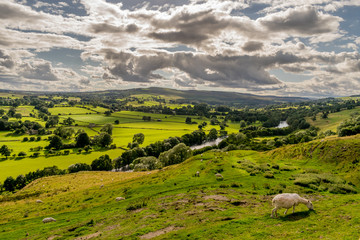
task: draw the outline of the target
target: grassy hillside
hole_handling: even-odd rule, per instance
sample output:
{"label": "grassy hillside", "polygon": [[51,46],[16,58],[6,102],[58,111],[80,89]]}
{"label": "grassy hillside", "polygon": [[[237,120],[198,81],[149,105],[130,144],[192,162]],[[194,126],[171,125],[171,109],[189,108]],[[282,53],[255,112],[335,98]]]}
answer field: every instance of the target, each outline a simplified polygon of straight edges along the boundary
{"label": "grassy hillside", "polygon": [[[224,152],[212,151],[191,158],[181,164],[168,167],[160,171],[133,173],[99,172],[84,172],[62,176],[47,177],[36,181],[14,195],[2,196],[0,200],[0,239],[92,239],[245,239],[316,239],[359,239],[360,212],[354,211],[360,195],[355,193],[359,185],[354,186],[344,179],[347,169],[339,167],[340,163],[332,158],[333,149],[347,148],[345,161],[350,161],[352,155],[356,158],[358,150],[350,145],[359,138],[343,139],[324,142],[315,142],[287,147],[268,153],[260,153],[253,151],[240,151]],[[293,215],[290,210],[285,217],[281,210],[277,219],[270,218],[272,196],[280,192],[297,192],[313,201],[315,211],[308,211],[304,205],[299,205]],[[53,217],[58,221],[45,224],[40,221],[45,217]],[[342,187],[353,190],[348,194],[340,194]],[[116,202],[115,197],[125,197],[122,201]],[[315,149],[310,159],[308,153],[310,149]],[[219,172],[223,175],[223,179],[214,176]],[[44,203],[36,203],[36,199],[41,199]],[[200,177],[195,176],[196,171],[200,171]]]}
{"label": "grassy hillside", "polygon": [[316,121],[312,121],[310,117],[306,118],[307,122],[308,122],[313,126],[320,128],[321,131],[324,132],[327,130],[330,130],[335,132],[337,131],[337,127],[345,120],[351,118],[351,114],[358,113],[360,112],[360,108],[356,106],[356,108],[348,110],[344,110],[340,112],[332,113],[330,113],[326,119],[322,119],[321,117],[322,113],[319,113],[316,117]]}

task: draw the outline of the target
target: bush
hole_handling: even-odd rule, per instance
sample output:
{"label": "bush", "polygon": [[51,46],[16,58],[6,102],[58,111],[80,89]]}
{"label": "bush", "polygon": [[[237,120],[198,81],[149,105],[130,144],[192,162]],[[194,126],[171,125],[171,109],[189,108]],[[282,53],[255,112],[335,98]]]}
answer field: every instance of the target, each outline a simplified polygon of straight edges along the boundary
{"label": "bush", "polygon": [[331,193],[340,194],[357,193],[357,190],[352,187],[352,186],[345,184],[335,184],[330,187],[329,188],[329,192]]}
{"label": "bush", "polygon": [[171,149],[160,154],[159,159],[163,166],[166,166],[176,164],[182,162],[193,155],[190,148],[188,147],[183,143],[180,143]]}
{"label": "bush", "polygon": [[294,184],[297,185],[305,187],[310,187],[310,183],[311,184],[318,186],[320,184],[320,180],[321,180],[319,177],[311,175],[302,175],[294,180]]}
{"label": "bush", "polygon": [[113,166],[110,158],[107,154],[102,156],[101,156],[97,159],[94,160],[91,164],[91,169],[94,171],[109,171],[113,169]]}
{"label": "bush", "polygon": [[18,153],[18,157],[25,157],[27,154],[23,151],[22,151]]}
{"label": "bush", "polygon": [[274,178],[274,177],[273,173],[269,172],[266,172],[262,175],[266,178]]}
{"label": "bush", "polygon": [[158,169],[162,168],[162,164],[161,163],[156,157],[151,156],[149,157],[141,157],[134,160],[134,161],[128,166],[135,171],[142,171]]}
{"label": "bush", "polygon": [[25,142],[29,140],[28,137],[24,137],[22,141]]}
{"label": "bush", "polygon": [[75,163],[77,164],[73,164],[68,167],[68,171],[69,173],[73,173],[81,171],[91,171],[91,166],[85,163]]}

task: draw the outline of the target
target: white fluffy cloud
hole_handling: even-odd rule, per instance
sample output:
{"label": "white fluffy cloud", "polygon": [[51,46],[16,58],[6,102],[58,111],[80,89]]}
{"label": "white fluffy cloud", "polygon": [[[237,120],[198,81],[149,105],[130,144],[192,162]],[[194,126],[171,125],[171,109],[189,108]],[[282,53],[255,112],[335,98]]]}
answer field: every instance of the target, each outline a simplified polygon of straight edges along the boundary
{"label": "white fluffy cloud", "polygon": [[[164,85],[185,88],[228,89],[285,95],[319,95],[346,94],[346,85],[339,81],[345,81],[354,89],[358,89],[359,58],[358,53],[359,36],[348,34],[347,30],[341,29],[341,24],[347,20],[333,14],[345,6],[359,6],[358,1],[348,0],[334,1],[330,0],[300,1],[260,0],[255,4],[266,4],[257,13],[257,18],[247,12],[256,2],[250,1],[215,0],[203,1],[195,0],[165,4],[160,6],[153,1],[147,4],[139,0],[130,7],[125,2],[111,3],[104,0],[79,1],[86,14],[78,15],[66,12],[75,3],[67,2],[38,1],[35,5],[26,6],[25,2],[19,3],[12,1],[0,2],[0,81],[13,88],[46,89],[58,90],[110,88]],[[56,65],[66,61],[55,56],[44,60],[37,53],[59,48],[80,50],[82,62],[77,63],[75,68],[64,68]],[[285,72],[295,74],[305,74],[313,78],[299,83],[289,83],[283,76],[269,74],[270,69],[281,69]],[[335,47],[334,40],[343,41],[339,47],[349,49],[354,52],[325,51],[318,48],[323,43]]]}

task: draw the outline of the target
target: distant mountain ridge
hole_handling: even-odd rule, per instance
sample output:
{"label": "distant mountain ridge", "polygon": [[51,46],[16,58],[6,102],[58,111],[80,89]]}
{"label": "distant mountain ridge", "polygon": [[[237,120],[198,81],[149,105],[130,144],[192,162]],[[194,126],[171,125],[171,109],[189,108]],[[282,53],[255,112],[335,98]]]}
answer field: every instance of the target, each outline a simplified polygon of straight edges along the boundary
{"label": "distant mountain ridge", "polygon": [[210,104],[239,105],[263,105],[283,103],[299,102],[303,101],[307,101],[311,100],[307,98],[293,97],[264,96],[251,94],[231,92],[214,91],[194,90],[180,90],[165,88],[152,87],[150,88],[143,88],[124,90],[118,90],[123,92],[127,92],[131,95],[143,94],[169,96],[177,96],[181,98],[176,101],[179,102],[204,102]]}
{"label": "distant mountain ridge", "polygon": [[158,96],[176,97],[176,102],[181,103],[201,102],[213,105],[221,105],[244,106],[248,105],[251,106],[258,106],[273,104],[289,103],[296,102],[307,101],[311,100],[307,98],[295,97],[264,96],[244,93],[198,90],[179,90],[167,88],[153,87],[148,88],[140,88],[121,90],[109,90],[89,92],[42,92],[24,91],[2,90],[0,92],[7,93],[37,95],[43,94],[72,96],[77,95],[77,96],[86,95],[109,95],[120,98],[144,94]]}

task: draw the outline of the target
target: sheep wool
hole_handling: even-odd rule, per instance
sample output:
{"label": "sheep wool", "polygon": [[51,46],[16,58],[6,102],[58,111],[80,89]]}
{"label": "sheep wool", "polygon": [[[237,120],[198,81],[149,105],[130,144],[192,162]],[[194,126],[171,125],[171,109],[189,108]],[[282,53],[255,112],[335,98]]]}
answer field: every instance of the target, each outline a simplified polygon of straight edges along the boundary
{"label": "sheep wool", "polygon": [[313,210],[313,206],[311,201],[301,197],[298,194],[294,193],[283,193],[277,195],[273,198],[272,203],[275,207],[272,211],[271,217],[274,217],[274,212],[276,217],[277,217],[277,210],[280,208],[284,208],[286,209],[284,213],[285,215],[290,207],[293,207],[293,214],[295,210],[295,206],[299,205],[300,203],[305,205],[307,206],[309,210]]}

